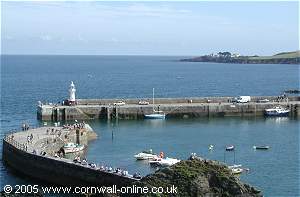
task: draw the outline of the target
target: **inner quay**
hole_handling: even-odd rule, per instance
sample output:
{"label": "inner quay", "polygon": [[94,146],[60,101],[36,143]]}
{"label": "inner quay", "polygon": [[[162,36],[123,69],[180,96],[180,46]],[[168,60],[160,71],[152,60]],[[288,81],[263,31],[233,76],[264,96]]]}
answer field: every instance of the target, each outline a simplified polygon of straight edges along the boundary
{"label": "inner quay", "polygon": [[[289,116],[294,117],[300,117],[300,96],[288,96],[283,98],[276,96],[251,96],[251,101],[246,103],[233,103],[233,97],[206,97],[184,98],[155,98],[155,105],[152,104],[152,99],[141,99],[150,104],[146,105],[140,105],[139,103],[140,99],[78,99],[71,105],[64,105],[60,103],[56,104],[44,104],[40,102],[37,107],[37,116],[39,120],[48,121],[48,120],[55,121],[80,120],[95,119],[143,119],[145,115],[153,112],[153,108],[164,112],[167,118],[171,118],[175,117],[180,118],[203,117],[245,116],[263,116],[266,109],[275,107],[279,105],[290,110]],[[115,104],[119,101],[122,101],[126,104],[120,105]]]}
{"label": "inner quay", "polygon": [[3,162],[9,167],[18,173],[33,178],[57,185],[76,186],[108,186],[115,185],[120,187],[129,185],[133,182],[140,179],[135,178],[123,169],[119,169],[115,170],[110,167],[101,166],[87,161],[83,159],[79,160],[65,159],[62,147],[67,143],[71,142],[83,145],[87,147],[89,140],[96,138],[96,135],[88,124],[82,123],[76,123],[72,125],[66,125],[62,127],[43,127],[32,129],[24,127],[23,131],[11,133],[5,136],[3,140],[3,155],[2,153]]}

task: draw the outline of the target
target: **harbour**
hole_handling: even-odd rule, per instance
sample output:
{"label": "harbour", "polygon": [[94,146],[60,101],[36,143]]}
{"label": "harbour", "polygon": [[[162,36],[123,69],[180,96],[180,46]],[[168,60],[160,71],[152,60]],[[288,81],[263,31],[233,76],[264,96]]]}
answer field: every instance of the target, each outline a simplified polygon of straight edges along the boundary
{"label": "harbour", "polygon": [[[97,140],[90,141],[86,154],[87,160],[104,166],[120,167],[122,169],[127,169],[129,173],[140,172],[143,176],[154,172],[154,168],[143,162],[137,162],[133,156],[143,150],[152,149],[156,152],[164,151],[166,157],[176,158],[183,160],[193,152],[202,157],[223,162],[225,146],[235,145],[236,163],[250,169],[248,173],[240,175],[241,180],[258,187],[266,195],[294,195],[299,193],[298,187],[299,121],[297,113],[284,117],[265,117],[262,109],[271,108],[279,105],[288,108],[298,106],[297,102],[298,96],[288,95],[290,101],[283,100],[278,103],[277,98],[284,90],[295,87],[298,82],[297,72],[298,67],[294,65],[289,65],[284,68],[273,65],[258,65],[263,77],[253,80],[257,76],[251,65],[194,64],[182,69],[186,63],[171,63],[165,60],[171,58],[149,57],[128,57],[129,67],[136,70],[138,78],[128,82],[128,78],[135,78],[128,70],[119,66],[120,61],[125,57],[116,57],[112,60],[107,57],[48,57],[51,62],[57,60],[55,66],[51,69],[40,67],[41,57],[25,57],[5,57],[3,61],[3,86],[9,87],[2,90],[3,94],[2,117],[1,122],[2,138],[12,130],[20,130],[21,123],[28,123],[29,127],[42,127],[46,121],[48,127],[54,127],[55,123],[66,124],[72,124],[79,118],[58,116],[58,120],[51,115],[43,120],[37,118],[37,101],[42,101],[43,105],[50,107],[51,114],[53,107],[69,110],[80,106],[84,111],[90,107],[97,112],[83,121],[89,124],[98,135]],[[212,106],[217,108],[220,103],[215,99],[221,99],[221,107],[225,106],[231,109],[231,105],[244,109],[263,106],[256,116],[252,113],[222,114],[212,114],[208,116],[207,112],[193,115],[188,107]],[[152,113],[152,105],[151,90],[155,86],[155,110],[160,104],[160,110],[166,113],[166,120],[152,120],[144,119],[143,114],[137,115],[128,114],[128,108],[136,113],[140,108],[145,108],[144,114]],[[20,184],[37,183],[36,181],[20,178],[11,172],[5,167],[1,165],[1,184]],[[106,113],[100,118],[98,112],[100,107],[114,109],[114,104],[119,101],[124,101],[125,105],[115,107],[130,117],[120,114],[116,120],[113,115],[109,121]],[[68,87],[73,79],[76,86],[77,105],[73,106],[62,105],[62,101],[69,98]],[[251,95],[251,103],[232,103],[227,101],[239,95]],[[234,153],[228,150],[225,154],[225,164],[234,165]],[[179,109],[171,111],[181,105],[183,105],[190,111],[177,115]],[[253,146],[267,145],[271,148],[265,151],[254,150]],[[157,63],[157,67],[161,66],[161,70],[151,69],[152,61]],[[226,74],[217,77],[213,74],[219,69]],[[139,100],[147,100],[150,105],[138,105]],[[233,69],[238,79],[229,79]],[[255,102],[266,98],[272,102],[266,103]],[[76,60],[69,65],[66,61],[74,58]],[[267,75],[270,69],[274,70],[274,75]],[[81,64],[87,65],[86,70],[81,70]],[[169,69],[174,69],[172,74],[168,75]],[[147,73],[151,73],[152,78],[147,78]],[[157,85],[154,83],[159,79],[161,83]],[[243,76],[245,69],[250,72]],[[193,71],[198,72],[197,76],[193,75]],[[209,150],[209,145],[213,145],[213,149]],[[143,62],[143,67],[136,66]],[[111,67],[105,67],[107,62]],[[25,70],[24,64],[29,65]],[[98,67],[100,61],[103,66]],[[286,170],[279,170],[284,166]],[[179,80],[176,76],[182,76]],[[227,73],[229,67],[231,71]]]}
{"label": "harbour", "polygon": [[72,3],[63,1],[42,3],[33,1],[17,2],[3,1],[2,6],[2,22],[0,102],[0,197],[14,196],[62,197],[79,196],[126,197],[130,196],[145,197],[169,196],[176,197],[205,197],[209,196],[248,197],[278,196],[283,197],[300,196],[300,80],[299,19],[299,2],[225,2],[129,1],[122,2],[84,1]]}

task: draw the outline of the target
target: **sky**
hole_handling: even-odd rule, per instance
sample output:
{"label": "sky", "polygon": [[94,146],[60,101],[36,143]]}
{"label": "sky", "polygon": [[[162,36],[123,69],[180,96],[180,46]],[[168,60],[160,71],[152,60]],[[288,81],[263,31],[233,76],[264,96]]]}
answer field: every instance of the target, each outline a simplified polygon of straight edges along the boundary
{"label": "sky", "polygon": [[299,49],[299,6],[297,1],[291,2],[211,2],[119,2],[108,2],[78,1],[70,2],[64,1],[56,2],[29,1],[25,2],[2,2],[1,9],[1,54],[49,54],[72,55],[201,55],[225,51],[235,52],[244,55],[270,55],[284,51],[293,51]]}

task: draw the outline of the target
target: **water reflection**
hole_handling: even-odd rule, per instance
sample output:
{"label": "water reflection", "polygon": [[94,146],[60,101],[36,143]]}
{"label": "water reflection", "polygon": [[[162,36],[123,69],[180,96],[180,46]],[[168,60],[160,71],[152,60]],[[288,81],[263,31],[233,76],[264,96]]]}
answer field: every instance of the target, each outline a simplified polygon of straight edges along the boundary
{"label": "water reflection", "polygon": [[286,123],[291,119],[288,117],[268,117],[267,119],[266,117],[266,122],[268,123],[272,123],[279,124]]}
{"label": "water reflection", "polygon": [[165,125],[166,120],[162,119],[145,119],[144,122],[145,124],[154,128],[157,127],[163,127],[161,126]]}

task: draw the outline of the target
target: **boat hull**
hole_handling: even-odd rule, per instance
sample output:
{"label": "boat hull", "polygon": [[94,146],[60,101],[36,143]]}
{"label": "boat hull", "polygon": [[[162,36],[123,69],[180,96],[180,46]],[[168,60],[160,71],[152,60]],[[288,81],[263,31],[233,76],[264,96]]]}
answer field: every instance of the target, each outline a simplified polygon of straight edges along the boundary
{"label": "boat hull", "polygon": [[148,114],[150,115],[145,115],[143,116],[147,119],[165,119],[165,114]]}
{"label": "boat hull", "polygon": [[289,112],[278,113],[276,112],[265,112],[266,117],[267,116],[276,117],[284,117],[289,115]]}
{"label": "boat hull", "polygon": [[65,154],[78,152],[84,150],[85,146],[79,146],[79,147],[65,148],[64,149]]}

